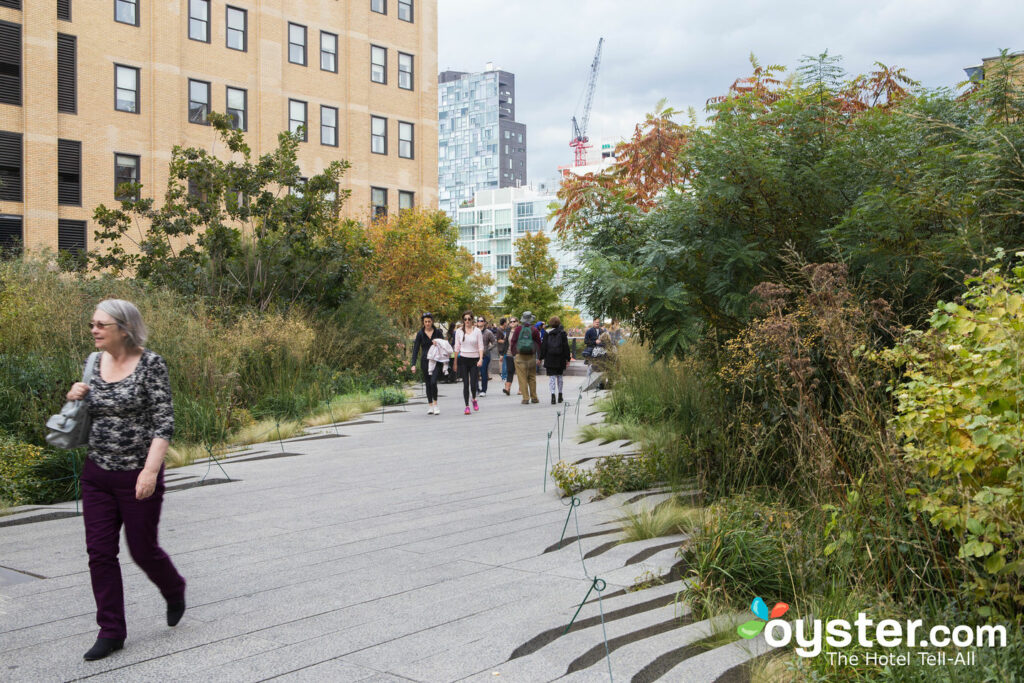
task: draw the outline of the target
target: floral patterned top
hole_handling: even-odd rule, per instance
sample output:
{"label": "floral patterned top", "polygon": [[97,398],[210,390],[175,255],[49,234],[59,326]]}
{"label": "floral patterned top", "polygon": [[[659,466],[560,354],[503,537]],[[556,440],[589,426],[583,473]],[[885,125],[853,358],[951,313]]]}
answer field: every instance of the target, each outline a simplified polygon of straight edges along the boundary
{"label": "floral patterned top", "polygon": [[143,469],[153,438],[171,439],[174,427],[173,405],[168,370],[162,357],[151,351],[145,350],[134,371],[123,379],[115,382],[106,382],[100,375],[98,363],[90,382],[87,398],[91,423],[87,456],[103,469],[121,471]]}

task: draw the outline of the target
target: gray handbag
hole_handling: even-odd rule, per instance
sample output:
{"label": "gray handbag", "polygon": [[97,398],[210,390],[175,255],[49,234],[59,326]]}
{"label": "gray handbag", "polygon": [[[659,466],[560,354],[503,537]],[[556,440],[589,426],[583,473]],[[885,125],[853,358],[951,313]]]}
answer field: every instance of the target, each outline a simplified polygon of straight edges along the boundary
{"label": "gray handbag", "polygon": [[[54,447],[64,449],[72,449],[87,445],[91,422],[88,412],[88,404],[86,400],[67,401],[59,413],[51,416],[47,421],[46,425],[48,432],[45,438],[48,444]],[[101,352],[95,352],[89,355],[81,382],[88,384],[93,375]]]}

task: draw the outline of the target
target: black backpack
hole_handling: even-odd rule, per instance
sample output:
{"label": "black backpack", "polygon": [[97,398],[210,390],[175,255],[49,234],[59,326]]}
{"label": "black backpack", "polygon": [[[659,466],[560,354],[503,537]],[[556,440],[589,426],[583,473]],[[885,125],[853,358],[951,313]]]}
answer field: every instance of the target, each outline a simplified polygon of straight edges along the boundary
{"label": "black backpack", "polygon": [[564,355],[565,348],[563,343],[564,335],[562,329],[549,331],[547,339],[547,357],[560,358]]}

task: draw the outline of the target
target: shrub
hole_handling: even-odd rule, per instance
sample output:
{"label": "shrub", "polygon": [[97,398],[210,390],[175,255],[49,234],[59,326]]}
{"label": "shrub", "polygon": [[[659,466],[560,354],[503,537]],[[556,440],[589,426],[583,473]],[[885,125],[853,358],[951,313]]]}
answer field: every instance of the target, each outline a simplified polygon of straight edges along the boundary
{"label": "shrub", "polygon": [[571,464],[567,461],[559,461],[554,464],[550,471],[550,475],[566,497],[574,494],[594,486],[593,474],[590,470]]}
{"label": "shrub", "polygon": [[619,492],[645,490],[665,480],[664,471],[657,457],[643,454],[631,457],[617,455],[599,459],[594,468],[593,481],[594,485],[602,495],[607,496]]}
{"label": "shrub", "polygon": [[0,499],[11,505],[44,504],[73,498],[75,490],[75,472],[80,472],[84,454],[83,450],[69,451],[57,451],[22,442],[8,435],[0,435]]}

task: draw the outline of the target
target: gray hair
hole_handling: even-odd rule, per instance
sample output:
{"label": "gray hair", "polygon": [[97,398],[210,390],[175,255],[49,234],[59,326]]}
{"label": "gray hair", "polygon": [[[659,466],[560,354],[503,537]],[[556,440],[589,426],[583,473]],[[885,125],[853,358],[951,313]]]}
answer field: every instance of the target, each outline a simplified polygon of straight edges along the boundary
{"label": "gray hair", "polygon": [[111,316],[118,324],[119,328],[127,334],[126,344],[134,349],[143,347],[148,337],[148,332],[138,308],[129,301],[117,299],[109,299],[101,301],[96,308]]}

